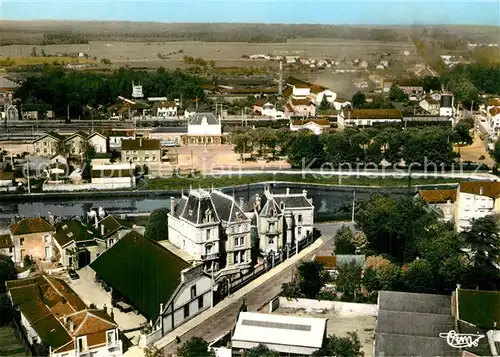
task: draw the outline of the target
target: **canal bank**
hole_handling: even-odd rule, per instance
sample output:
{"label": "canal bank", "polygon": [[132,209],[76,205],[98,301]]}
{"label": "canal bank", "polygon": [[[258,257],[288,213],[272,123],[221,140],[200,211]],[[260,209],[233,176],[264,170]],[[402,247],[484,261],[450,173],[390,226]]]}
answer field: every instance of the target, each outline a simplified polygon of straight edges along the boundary
{"label": "canal bank", "polygon": [[[15,196],[8,200],[2,195],[0,199],[0,227],[4,227],[17,219],[24,217],[46,217],[51,214],[58,217],[85,217],[87,212],[94,207],[101,207],[111,214],[136,214],[150,212],[157,208],[170,208],[170,196],[179,199],[183,190],[160,190],[156,191],[93,192],[36,194]],[[315,221],[341,220],[350,219],[351,215],[353,199],[358,203],[368,198],[374,194],[387,194],[395,197],[410,196],[414,195],[418,188],[454,188],[457,184],[448,184],[428,185],[416,187],[384,187],[346,186],[311,184],[305,184],[294,182],[264,182],[255,184],[250,184],[219,188],[227,194],[233,195],[238,199],[249,201],[254,198],[256,194],[262,195],[264,186],[269,186],[273,192],[282,193],[288,188],[293,192],[300,192],[304,189],[308,191],[307,195],[312,199],[315,210]]]}

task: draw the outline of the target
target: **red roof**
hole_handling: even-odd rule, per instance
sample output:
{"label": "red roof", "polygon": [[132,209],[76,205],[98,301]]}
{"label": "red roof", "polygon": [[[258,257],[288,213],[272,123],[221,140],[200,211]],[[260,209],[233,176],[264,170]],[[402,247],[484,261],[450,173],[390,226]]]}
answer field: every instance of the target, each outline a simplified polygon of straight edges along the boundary
{"label": "red roof", "polygon": [[311,105],[315,106],[314,102],[308,99],[293,99],[292,98],[291,103],[293,106],[298,106],[302,105],[307,106]]}

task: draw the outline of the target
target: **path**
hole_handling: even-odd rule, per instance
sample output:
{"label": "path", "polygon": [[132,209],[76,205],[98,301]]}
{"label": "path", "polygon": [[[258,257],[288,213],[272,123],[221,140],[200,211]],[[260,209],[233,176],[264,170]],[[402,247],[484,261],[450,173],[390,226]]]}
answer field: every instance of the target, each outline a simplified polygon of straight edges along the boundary
{"label": "path", "polygon": [[[289,281],[294,272],[294,268],[298,265],[301,260],[306,260],[311,259],[314,255],[325,250],[331,250],[331,245],[333,237],[337,229],[341,227],[343,223],[332,223],[330,224],[319,224],[315,227],[322,231],[322,235],[321,242],[313,246],[307,248],[298,256],[290,259],[241,289],[219,304],[222,308],[209,317],[210,309],[205,316],[199,315],[198,316],[202,322],[197,321],[192,326],[188,326],[190,322],[197,318],[190,321],[176,331],[176,335],[180,337],[182,342],[188,340],[195,335],[208,341],[212,341],[228,332],[235,325],[237,314],[242,304],[243,297],[245,299],[249,311],[256,311],[260,309],[280,293],[282,284]],[[174,342],[175,334],[167,334],[155,345],[163,350],[165,356],[171,356],[176,350],[180,346]]]}

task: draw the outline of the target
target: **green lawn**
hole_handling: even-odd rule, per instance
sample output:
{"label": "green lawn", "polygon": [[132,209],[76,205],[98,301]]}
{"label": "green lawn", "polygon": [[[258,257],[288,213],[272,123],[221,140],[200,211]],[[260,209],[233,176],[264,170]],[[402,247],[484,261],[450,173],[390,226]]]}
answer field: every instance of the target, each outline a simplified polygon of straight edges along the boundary
{"label": "green lawn", "polygon": [[[270,181],[292,182],[318,184],[339,185],[368,186],[408,187],[409,183],[408,178],[394,178],[388,177],[384,178],[378,177],[349,177],[305,175],[279,174],[275,175],[271,174],[255,174],[257,175],[227,176],[212,176],[207,175],[204,177],[200,175],[192,177],[177,177],[153,179],[149,181],[145,189],[149,190],[168,189],[187,189],[190,185],[194,188],[224,187],[249,184]],[[411,185],[427,185],[449,183],[456,183],[459,179],[443,178],[411,178]]]}

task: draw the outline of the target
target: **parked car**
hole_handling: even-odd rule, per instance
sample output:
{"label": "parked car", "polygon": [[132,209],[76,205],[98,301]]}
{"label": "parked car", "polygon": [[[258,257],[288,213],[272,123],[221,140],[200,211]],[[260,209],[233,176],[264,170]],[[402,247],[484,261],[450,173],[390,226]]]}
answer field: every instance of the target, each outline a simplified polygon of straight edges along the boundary
{"label": "parked car", "polygon": [[71,270],[68,271],[69,276],[72,280],[76,280],[79,279],[79,276],[77,272],[71,269]]}

